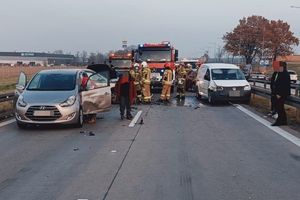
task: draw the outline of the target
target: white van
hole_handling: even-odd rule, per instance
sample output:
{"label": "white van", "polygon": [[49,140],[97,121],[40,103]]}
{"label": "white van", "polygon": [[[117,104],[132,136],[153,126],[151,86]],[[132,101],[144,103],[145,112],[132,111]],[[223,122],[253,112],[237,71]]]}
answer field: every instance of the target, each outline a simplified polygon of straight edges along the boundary
{"label": "white van", "polygon": [[246,80],[244,75],[238,66],[230,64],[217,63],[215,64],[204,64],[198,69],[196,81],[196,93],[198,98],[204,97],[208,99],[209,103],[213,103],[216,101],[229,101],[240,100],[246,103],[250,102],[251,92],[251,87],[247,80]]}

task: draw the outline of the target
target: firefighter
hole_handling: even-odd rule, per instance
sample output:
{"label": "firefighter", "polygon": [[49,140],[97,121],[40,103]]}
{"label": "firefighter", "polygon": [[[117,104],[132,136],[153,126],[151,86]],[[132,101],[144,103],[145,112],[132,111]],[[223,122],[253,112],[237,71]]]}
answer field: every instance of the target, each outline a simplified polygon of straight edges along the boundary
{"label": "firefighter", "polygon": [[151,78],[150,80],[151,71],[148,67],[147,62],[143,61],[141,65],[142,65],[142,96],[143,99],[142,99],[144,103],[150,103],[151,101],[151,90],[150,92]]}
{"label": "firefighter", "polygon": [[160,98],[161,101],[164,101],[169,102],[170,98],[171,89],[172,85],[173,75],[172,69],[170,67],[170,63],[167,63],[164,65],[165,69],[163,76],[162,82],[163,86],[162,92]]}
{"label": "firefighter", "polygon": [[180,65],[177,71],[176,81],[177,83],[177,95],[176,97],[180,99],[184,99],[185,97],[185,91],[186,77],[187,73],[184,66],[182,65]]}
{"label": "firefighter", "polygon": [[132,73],[131,71],[131,76],[133,77],[135,89],[136,91],[136,101],[137,103],[141,103],[142,101],[142,86],[141,81],[142,75],[140,70],[139,65],[138,63],[135,63],[133,69]]}
{"label": "firefighter", "polygon": [[135,73],[134,65],[133,64],[129,71],[129,81],[131,90],[130,91],[130,102],[132,106],[136,100],[137,96],[136,88],[135,83],[136,76]]}

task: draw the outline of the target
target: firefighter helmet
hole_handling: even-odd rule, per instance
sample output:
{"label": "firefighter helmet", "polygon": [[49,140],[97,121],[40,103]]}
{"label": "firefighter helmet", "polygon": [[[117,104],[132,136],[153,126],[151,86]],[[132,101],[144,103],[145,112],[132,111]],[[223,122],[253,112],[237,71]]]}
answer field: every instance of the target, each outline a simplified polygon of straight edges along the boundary
{"label": "firefighter helmet", "polygon": [[169,63],[165,63],[164,67],[167,68],[171,68],[171,64]]}
{"label": "firefighter helmet", "polygon": [[141,63],[142,67],[143,68],[147,68],[148,66],[146,61],[144,61]]}

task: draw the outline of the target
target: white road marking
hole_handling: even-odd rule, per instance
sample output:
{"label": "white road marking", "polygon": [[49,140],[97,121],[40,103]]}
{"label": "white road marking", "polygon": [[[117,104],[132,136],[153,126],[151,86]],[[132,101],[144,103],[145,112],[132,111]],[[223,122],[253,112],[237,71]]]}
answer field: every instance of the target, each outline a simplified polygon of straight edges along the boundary
{"label": "white road marking", "polygon": [[0,128],[15,122],[17,120],[14,119],[13,119],[0,123]]}
{"label": "white road marking", "polygon": [[273,126],[271,126],[270,122],[266,120],[252,112],[245,108],[239,105],[236,105],[234,104],[235,107],[246,114],[259,122],[268,128],[275,132],[279,135],[283,137],[293,143],[299,147],[300,147],[300,139],[296,137],[284,130],[279,127]]}
{"label": "white road marking", "polygon": [[139,112],[138,110],[138,112],[133,119],[129,125],[129,127],[134,127],[140,117],[142,113],[141,109]]}

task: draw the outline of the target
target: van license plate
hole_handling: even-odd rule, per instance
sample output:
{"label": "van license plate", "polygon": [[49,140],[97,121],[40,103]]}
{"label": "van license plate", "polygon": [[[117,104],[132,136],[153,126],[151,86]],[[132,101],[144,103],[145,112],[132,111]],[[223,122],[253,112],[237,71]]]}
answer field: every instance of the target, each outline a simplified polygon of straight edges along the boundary
{"label": "van license plate", "polygon": [[36,116],[51,116],[51,111],[34,111],[33,115]]}
{"label": "van license plate", "polygon": [[240,91],[229,91],[229,96],[232,97],[240,97]]}

